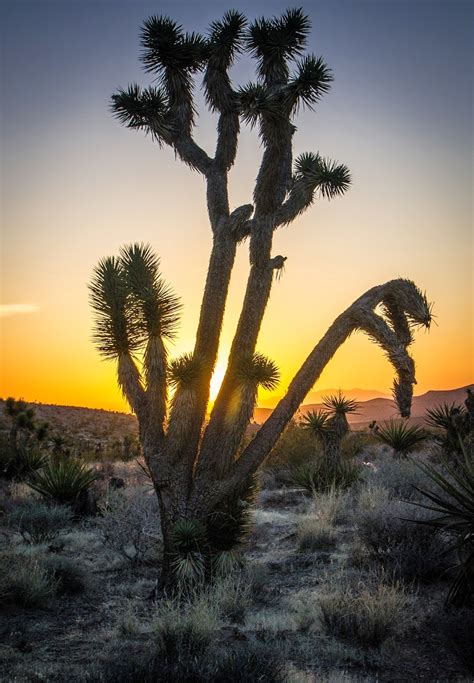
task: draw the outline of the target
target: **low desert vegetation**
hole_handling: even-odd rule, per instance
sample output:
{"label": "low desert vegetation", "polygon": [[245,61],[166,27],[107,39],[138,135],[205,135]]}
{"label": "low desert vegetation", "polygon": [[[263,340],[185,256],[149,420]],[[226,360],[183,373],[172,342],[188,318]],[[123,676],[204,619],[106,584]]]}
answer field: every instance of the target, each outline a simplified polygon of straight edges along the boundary
{"label": "low desert vegetation", "polygon": [[[357,447],[341,450],[342,471],[357,473],[342,480],[324,475],[324,451],[304,426],[294,422],[284,435],[288,459],[279,445],[260,478],[204,531],[192,522],[177,529],[179,591],[163,593],[157,588],[157,571],[164,557],[159,505],[143,463],[90,459],[73,471],[94,473],[85,490],[97,501],[93,514],[78,513],[75,494],[62,502],[33,488],[30,473],[21,481],[4,478],[2,493],[0,608],[15,630],[30,614],[45,632],[27,658],[33,634],[6,637],[2,676],[37,676],[60,681],[66,667],[71,681],[277,681],[338,680],[373,681],[386,675],[404,680],[409,674],[396,654],[403,647],[415,669],[422,651],[423,670],[429,660],[433,678],[465,678],[472,674],[470,631],[474,612],[469,591],[472,456],[463,445],[458,456],[422,445],[421,450],[397,460],[370,432],[359,435],[348,431],[343,440],[357,439]],[[222,553],[210,577],[200,559],[209,532]],[[47,654],[68,618],[68,650],[53,664]],[[92,661],[85,670],[73,654],[86,637]],[[71,454],[46,454],[52,466],[71,462]],[[300,478],[303,467],[322,476],[305,486]]]}

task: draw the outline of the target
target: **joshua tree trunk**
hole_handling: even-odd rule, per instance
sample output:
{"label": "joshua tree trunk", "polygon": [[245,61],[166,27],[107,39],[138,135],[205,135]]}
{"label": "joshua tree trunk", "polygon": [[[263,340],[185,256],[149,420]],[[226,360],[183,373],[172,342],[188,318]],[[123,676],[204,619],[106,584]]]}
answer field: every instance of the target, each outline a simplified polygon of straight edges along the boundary
{"label": "joshua tree trunk", "polygon": [[[247,28],[244,15],[232,11],[212,24],[208,37],[186,33],[168,18],[154,17],[145,22],[142,33],[143,59],[146,69],[158,77],[159,86],[142,89],[135,85],[112,96],[115,115],[129,127],[144,130],[160,143],[170,145],[181,160],[204,177],[207,188],[207,203],[213,243],[193,353],[169,362],[167,348],[177,318],[178,302],[160,277],[157,259],[148,247],[139,244],[124,248],[119,258],[101,260],[91,286],[93,306],[97,315],[96,341],[103,354],[117,359],[119,384],[137,416],[143,453],[159,500],[165,550],[161,582],[166,586],[184,572],[209,575],[218,560],[240,539],[244,522],[238,498],[250,496],[254,475],[335,352],[351,333],[361,329],[380,345],[398,373],[393,392],[402,415],[409,415],[415,374],[413,361],[408,353],[414,325],[429,326],[431,317],[426,297],[409,280],[394,280],[367,291],[337,318],[303,364],[280,403],[246,448],[242,447],[245,434],[255,408],[259,386],[274,387],[279,376],[274,364],[255,350],[275,274],[280,273],[286,258],[272,253],[273,234],[279,226],[289,224],[316,200],[342,195],[350,185],[348,168],[311,153],[292,161],[293,120],[300,104],[313,106],[328,89],[333,76],[322,60],[311,55],[296,60],[302,51],[310,25],[302,10],[289,10],[281,18],[260,19]],[[238,243],[249,237],[250,268],[244,301],[228,361],[225,377],[209,418],[206,422],[210,383],[217,356],[227,294]],[[236,156],[240,120],[258,128],[264,151],[251,203],[230,211],[227,183]],[[212,158],[194,142],[193,74],[204,70],[204,85],[208,107],[218,114],[217,146]],[[235,90],[228,75],[236,54],[246,49],[257,59],[257,82]],[[335,420],[334,461],[340,457],[340,441],[347,426]],[[144,351],[141,371],[134,359],[137,351]],[[374,312],[381,305],[384,314]]]}

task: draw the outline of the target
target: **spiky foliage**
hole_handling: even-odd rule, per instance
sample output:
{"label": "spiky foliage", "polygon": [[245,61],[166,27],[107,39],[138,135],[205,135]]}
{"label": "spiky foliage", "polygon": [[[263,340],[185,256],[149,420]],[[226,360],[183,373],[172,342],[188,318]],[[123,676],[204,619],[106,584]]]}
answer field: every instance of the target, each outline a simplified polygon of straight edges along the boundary
{"label": "spiky foliage", "polygon": [[175,129],[173,123],[168,114],[168,100],[163,90],[155,87],[141,88],[137,84],[133,84],[124,89],[119,89],[117,93],[112,96],[111,111],[122,124],[131,129],[141,130],[150,135],[160,144],[170,141]]}
{"label": "spiky foliage", "polygon": [[424,429],[416,425],[408,425],[405,421],[397,420],[391,420],[384,423],[373,432],[379,440],[393,448],[395,457],[405,456],[426,440],[427,434]]}
{"label": "spiky foliage", "polygon": [[298,108],[301,104],[312,109],[325,93],[329,91],[333,77],[331,71],[325,63],[322,57],[317,57],[313,55],[307,55],[297,63],[296,71],[286,87],[285,98],[287,105],[291,111]]}
{"label": "spiky foliage", "polygon": [[228,112],[237,111],[238,101],[232,87],[228,71],[236,56],[242,51],[243,45],[244,30],[246,23],[246,17],[241,13],[231,9],[225,13],[222,20],[214,21],[210,24],[207,49],[208,59],[204,82],[206,94],[206,101],[212,110]]}
{"label": "spiky foliage", "polygon": [[292,484],[301,488],[312,494],[315,492],[327,492],[333,489],[347,489],[359,481],[361,474],[361,468],[358,464],[348,461],[341,461],[336,465],[325,457],[319,457],[315,461],[301,465],[293,469],[290,473],[290,480]]}
{"label": "spiky foliage", "polygon": [[89,488],[92,483],[98,478],[98,472],[90,468],[75,460],[69,459],[62,459],[64,460],[50,463],[41,470],[32,475],[28,481],[28,485],[34,490],[41,494],[45,498],[51,500],[60,505],[75,503],[81,493]]}
{"label": "spiky foliage", "polygon": [[171,387],[180,388],[193,388],[199,377],[200,366],[199,362],[195,359],[191,353],[186,353],[181,356],[171,361],[168,368],[168,380]]}
{"label": "spiky foliage", "polygon": [[348,168],[344,165],[322,157],[317,153],[303,153],[296,160],[294,166],[294,182],[300,184],[303,188],[312,192],[317,191],[324,199],[330,199],[343,194],[348,190],[351,182],[351,176]]}
{"label": "spiky foliage", "polygon": [[462,405],[457,405],[454,402],[450,405],[446,403],[426,411],[426,416],[425,421],[428,425],[436,430],[435,436],[444,449],[448,453],[461,453],[461,447],[462,441],[469,431],[468,418],[467,412]]}
{"label": "spiky foliage", "polygon": [[185,589],[203,583],[205,579],[206,565],[207,542],[205,526],[198,520],[190,519],[184,519],[177,522],[173,527],[171,536],[172,540],[173,554],[171,563],[172,569],[181,588]]}
{"label": "spiky foliage", "polygon": [[273,390],[278,386],[280,373],[275,363],[262,354],[257,352],[250,356],[241,356],[238,361],[236,371],[236,378],[238,383],[244,385],[250,385],[255,388],[260,386],[267,390]]}
{"label": "spiky foliage", "polygon": [[419,463],[419,467],[426,473],[435,486],[436,490],[417,489],[429,502],[412,503],[438,514],[432,519],[428,519],[424,523],[453,535],[455,539],[453,546],[456,550],[458,555],[458,572],[452,584],[447,597],[447,603],[459,606],[467,605],[474,594],[474,456],[473,451],[461,445],[462,454],[455,466],[444,462],[442,471],[427,463]]}
{"label": "spiky foliage", "polygon": [[96,316],[94,342],[99,351],[104,357],[114,359],[134,351],[143,343],[143,337],[135,318],[131,315],[130,304],[130,294],[128,289],[122,264],[116,257],[108,257],[100,260],[98,264],[94,269],[92,281],[89,286],[90,294],[90,302]]}
{"label": "spiky foliage", "polygon": [[325,396],[322,401],[324,406],[331,414],[338,415],[346,415],[352,413],[356,413],[358,408],[358,403],[353,399],[348,399],[340,392],[336,395]]}
{"label": "spiky foliage", "polygon": [[258,61],[258,73],[261,79],[268,83],[272,83],[288,77],[288,61],[300,55],[306,42],[310,26],[308,17],[304,14],[302,9],[289,9],[280,17],[275,17],[271,19],[260,18],[254,21],[250,27],[246,39],[246,47]]}
{"label": "spiky foliage", "polygon": [[305,430],[309,431],[313,436],[322,439],[329,429],[329,414],[321,410],[317,411],[311,411],[306,413],[301,420],[301,424]]}
{"label": "spiky foliage", "polygon": [[245,482],[241,489],[221,503],[210,513],[206,520],[207,532],[207,537],[214,554],[218,554],[231,550],[245,541],[251,529],[253,516],[252,505],[255,501],[259,488],[256,477],[251,477],[249,481]]}

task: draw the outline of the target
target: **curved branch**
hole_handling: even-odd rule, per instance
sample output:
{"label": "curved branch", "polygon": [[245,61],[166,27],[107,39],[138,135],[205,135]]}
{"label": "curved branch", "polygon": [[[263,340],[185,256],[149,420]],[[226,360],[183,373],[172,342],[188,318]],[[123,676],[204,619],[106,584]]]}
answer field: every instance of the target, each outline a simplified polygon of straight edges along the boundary
{"label": "curved branch", "polygon": [[254,472],[268,455],[288,423],[294,415],[306,395],[314,384],[329,361],[351,333],[359,329],[365,332],[384,350],[397,373],[394,390],[396,400],[400,399],[399,406],[402,416],[408,416],[410,412],[412,386],[415,382],[414,363],[407,351],[405,339],[400,339],[395,330],[391,329],[385,320],[374,312],[375,308],[388,299],[395,298],[403,309],[406,318],[412,323],[429,327],[431,319],[431,308],[425,297],[411,281],[400,279],[391,281],[371,289],[360,297],[335,320],[326,333],[310,354],[292,381],[286,394],[236,462],[229,478],[216,491],[216,497],[220,498],[239,485],[241,481]]}

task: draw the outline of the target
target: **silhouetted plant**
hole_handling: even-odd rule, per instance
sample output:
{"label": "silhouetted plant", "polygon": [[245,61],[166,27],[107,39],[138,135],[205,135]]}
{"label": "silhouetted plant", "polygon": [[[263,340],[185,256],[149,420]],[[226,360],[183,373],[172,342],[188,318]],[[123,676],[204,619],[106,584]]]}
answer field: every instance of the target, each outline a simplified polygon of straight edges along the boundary
{"label": "silhouetted plant", "polygon": [[[252,440],[246,443],[246,432],[256,404],[259,386],[274,388],[279,375],[274,363],[256,351],[257,340],[275,276],[280,276],[287,258],[272,254],[273,235],[278,226],[289,225],[316,200],[335,198],[345,193],[352,181],[347,167],[322,157],[319,153],[304,153],[292,162],[294,119],[301,106],[314,107],[329,88],[333,75],[320,57],[303,54],[311,24],[302,9],[289,10],[279,17],[257,19],[250,26],[242,13],[233,10],[211,24],[207,36],[186,32],[168,17],[154,16],[145,21],[141,31],[142,61],[155,84],[146,88],[133,84],[112,96],[112,111],[125,126],[148,133],[156,143],[170,146],[181,160],[204,177],[207,185],[207,202],[213,241],[194,350],[170,364],[167,345],[174,336],[181,305],[160,274],[159,260],[148,246],[136,244],[122,248],[120,255],[100,260],[91,283],[91,301],[96,317],[95,340],[100,353],[117,362],[119,384],[138,419],[143,454],[159,498],[165,551],[161,583],[174,582],[171,561],[174,556],[172,530],[180,520],[197,520],[206,527],[208,518],[245,490],[245,485],[260,467],[334,353],[355,330],[362,330],[382,348],[397,372],[393,391],[402,416],[410,413],[415,366],[407,350],[413,340],[412,331],[416,326],[430,327],[431,308],[425,296],[410,280],[398,279],[370,289],[338,317],[307,358],[274,411]],[[250,271],[245,297],[221,388],[206,423],[210,383],[216,361],[227,295],[238,243],[249,238]],[[228,177],[236,156],[241,121],[258,128],[264,151],[253,194],[253,203],[229,209]],[[196,111],[193,94],[195,76],[202,71],[206,103],[218,117],[216,154],[210,157],[193,139]],[[246,52],[257,61],[257,81],[235,89],[229,72],[238,54]],[[141,371],[136,361],[137,353],[143,360]],[[375,312],[382,305],[384,317]]]}
{"label": "silhouetted plant", "polygon": [[98,478],[98,473],[94,470],[88,468],[78,461],[69,459],[64,459],[57,462],[51,462],[40,471],[31,476],[27,484],[34,490],[41,494],[45,498],[53,501],[59,504],[71,504],[75,503],[82,492],[88,489],[91,484]]}
{"label": "silhouetted plant", "polygon": [[419,467],[425,472],[437,487],[437,491],[422,489],[418,489],[429,502],[414,502],[412,503],[438,514],[422,523],[447,532],[456,538],[452,548],[456,550],[458,558],[457,574],[452,584],[447,597],[447,603],[458,606],[463,606],[469,603],[474,593],[474,455],[472,450],[465,448],[461,441],[462,454],[457,465],[444,463],[444,472],[437,469],[429,463],[420,463]]}
{"label": "silhouetted plant", "polygon": [[421,427],[414,425],[408,425],[406,422],[398,420],[390,420],[377,428],[374,433],[379,440],[389,446],[393,449],[395,458],[405,457],[417,447],[425,441],[428,435]]}
{"label": "silhouetted plant", "polygon": [[467,412],[462,405],[456,405],[454,402],[450,405],[445,403],[432,409],[427,409],[425,421],[428,425],[436,430],[435,437],[447,453],[462,453],[460,441],[466,437],[469,430],[469,417]]}

